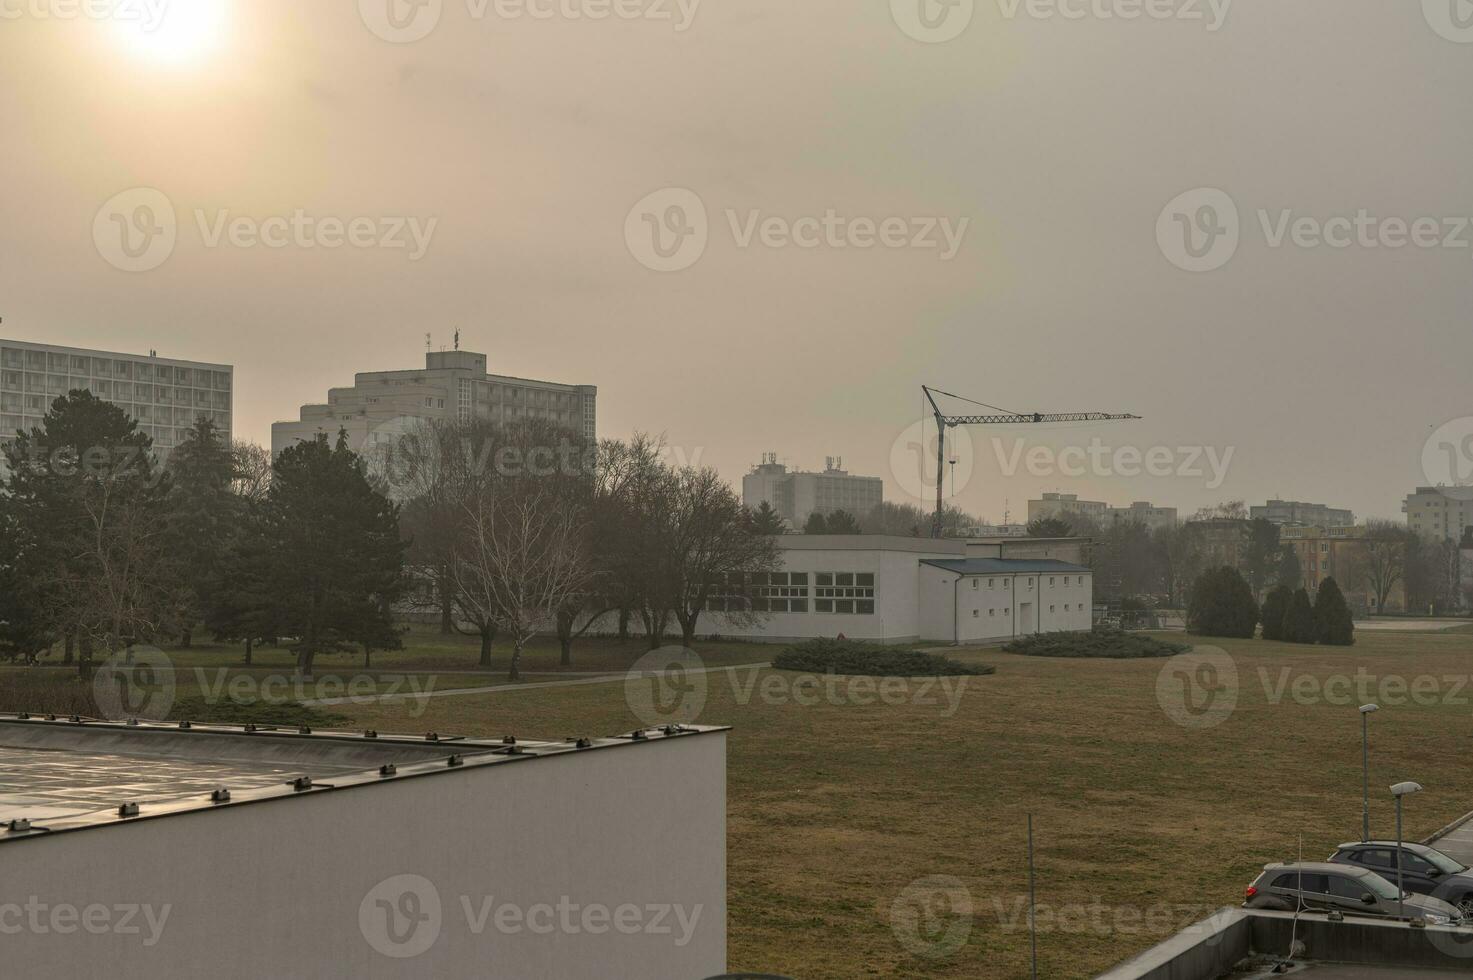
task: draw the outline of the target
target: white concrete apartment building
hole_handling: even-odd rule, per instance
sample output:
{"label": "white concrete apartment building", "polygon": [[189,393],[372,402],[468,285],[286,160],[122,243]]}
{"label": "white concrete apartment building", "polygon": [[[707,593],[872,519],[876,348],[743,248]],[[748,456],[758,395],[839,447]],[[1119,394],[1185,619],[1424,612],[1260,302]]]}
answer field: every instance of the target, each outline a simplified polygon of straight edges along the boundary
{"label": "white concrete apartment building", "polygon": [[1422,536],[1437,540],[1449,539],[1460,541],[1465,529],[1473,525],[1473,487],[1429,487],[1423,486],[1405,498],[1402,509],[1407,516],[1408,528]]}
{"label": "white concrete apartment building", "polygon": [[1355,524],[1353,512],[1347,509],[1332,508],[1324,504],[1270,499],[1262,506],[1250,507],[1250,518],[1262,519],[1281,526],[1349,527]]}
{"label": "white concrete apartment building", "polygon": [[181,442],[185,432],[201,415],[214,421],[225,441],[232,437],[233,366],[0,339],[0,438],[10,439],[17,430],[39,426],[51,403],[72,390],[83,389],[118,406],[139,422],[139,429],[152,439],[161,456]]}
{"label": "white concrete apartment building", "polygon": [[1043,493],[1041,499],[1029,500],[1029,522],[1047,518],[1068,519],[1075,516],[1083,517],[1103,528],[1116,524],[1140,524],[1152,530],[1175,526],[1178,522],[1177,508],[1155,506],[1149,502],[1134,502],[1127,507],[1114,507],[1104,502],[1080,500],[1076,494]]}
{"label": "white concrete apartment building", "polygon": [[842,460],[829,457],[824,472],[789,471],[785,465],[778,462],[776,453],[769,453],[743,479],[743,501],[746,508],[757,509],[764,500],[796,529],[802,529],[812,513],[826,514],[842,509],[859,519],[883,502],[883,482],[882,478],[853,475],[842,469]]}
{"label": "white concrete apartment building", "polygon": [[330,438],[345,429],[351,446],[367,449],[378,443],[393,442],[417,421],[486,419],[502,423],[527,418],[542,418],[573,430],[589,440],[597,439],[596,386],[573,385],[487,374],[487,355],[459,350],[427,353],[424,369],[356,373],[353,387],[330,389],[326,403],[303,405],[297,420],[274,423],[272,430],[272,455],[324,433]]}

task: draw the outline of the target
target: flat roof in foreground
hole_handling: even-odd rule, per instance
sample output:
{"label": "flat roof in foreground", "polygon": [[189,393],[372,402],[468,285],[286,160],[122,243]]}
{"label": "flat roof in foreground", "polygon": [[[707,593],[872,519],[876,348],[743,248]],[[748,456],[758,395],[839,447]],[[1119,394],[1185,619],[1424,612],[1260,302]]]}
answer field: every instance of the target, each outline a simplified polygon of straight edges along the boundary
{"label": "flat roof in foreground", "polygon": [[398,780],[474,770],[588,752],[628,747],[728,730],[720,727],[675,725],[603,738],[573,738],[561,740],[485,739],[427,733],[417,736],[380,734],[376,732],[313,731],[308,728],[136,722],[117,723],[0,712],[0,843],[71,831],[118,825],[177,814],[295,798],[305,795],[365,787]]}

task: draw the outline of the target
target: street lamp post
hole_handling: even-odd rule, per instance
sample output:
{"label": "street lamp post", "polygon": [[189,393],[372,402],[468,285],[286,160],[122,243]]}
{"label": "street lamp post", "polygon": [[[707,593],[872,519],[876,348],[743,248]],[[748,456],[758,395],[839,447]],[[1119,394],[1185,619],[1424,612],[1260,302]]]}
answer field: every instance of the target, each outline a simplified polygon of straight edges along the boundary
{"label": "street lamp post", "polygon": [[1397,843],[1396,858],[1398,901],[1398,917],[1404,920],[1404,899],[1402,865],[1402,800],[1404,796],[1421,791],[1422,787],[1417,783],[1408,781],[1393,785],[1390,789],[1396,800],[1397,824]]}
{"label": "street lamp post", "polygon": [[1368,716],[1380,708],[1375,704],[1366,704],[1359,708],[1363,725],[1363,842],[1369,841],[1369,787],[1368,764]]}

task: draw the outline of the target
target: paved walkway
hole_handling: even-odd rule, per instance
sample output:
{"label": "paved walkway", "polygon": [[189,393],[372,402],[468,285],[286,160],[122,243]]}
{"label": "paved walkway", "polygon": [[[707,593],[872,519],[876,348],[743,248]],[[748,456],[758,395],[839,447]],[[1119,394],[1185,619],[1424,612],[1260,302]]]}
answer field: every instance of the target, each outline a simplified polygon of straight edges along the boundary
{"label": "paved walkway", "polygon": [[1441,631],[1457,627],[1470,625],[1470,620],[1446,619],[1375,619],[1373,620],[1357,620],[1355,624],[1356,630],[1373,631],[1423,632]]}
{"label": "paved walkway", "polygon": [[[415,692],[383,695],[348,696],[332,698],[303,700],[301,704],[309,706],[326,706],[348,704],[383,703],[411,700],[421,701],[433,698],[492,694],[510,691],[523,691],[552,688],[615,683],[623,683],[628,676],[628,671],[572,680],[525,683],[509,683],[484,687]],[[692,674],[704,674],[767,667],[769,662],[693,669],[686,672]]]}
{"label": "paved walkway", "polygon": [[1469,820],[1445,835],[1430,841],[1430,845],[1442,851],[1467,866],[1473,867],[1473,820]]}

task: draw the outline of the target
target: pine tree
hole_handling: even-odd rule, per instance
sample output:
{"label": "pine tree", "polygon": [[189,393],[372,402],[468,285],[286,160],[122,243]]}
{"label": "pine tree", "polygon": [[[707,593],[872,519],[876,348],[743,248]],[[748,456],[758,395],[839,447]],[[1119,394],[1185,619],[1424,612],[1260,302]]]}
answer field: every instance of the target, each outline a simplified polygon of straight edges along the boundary
{"label": "pine tree", "polygon": [[842,509],[837,509],[826,516],[827,533],[831,535],[857,535],[862,533],[862,529],[853,515]]}
{"label": "pine tree", "polygon": [[1329,645],[1350,646],[1354,644],[1354,626],[1352,613],[1338,585],[1333,578],[1327,578],[1321,584],[1315,601],[1314,612],[1318,642]]}
{"label": "pine tree", "polygon": [[330,448],[325,436],[295,445],[279,454],[263,510],[263,532],[270,545],[271,578],[266,584],[270,619],[278,636],[294,636],[300,674],[310,677],[317,654],[347,651],[355,646],[388,650],[400,645],[392,608],[405,591],[405,547],[399,532],[398,508],[370,485],[362,459],[347,447],[346,433],[340,433],[336,446]]}
{"label": "pine tree", "polygon": [[1262,611],[1262,632],[1264,640],[1279,641],[1284,639],[1284,620],[1294,596],[1293,590],[1288,585],[1279,585],[1269,593],[1265,600]]}
{"label": "pine tree", "polygon": [[777,535],[785,533],[786,525],[780,514],[765,500],[754,510],[750,511],[752,526],[755,533],[769,535]]}
{"label": "pine tree", "polygon": [[825,535],[829,533],[827,521],[822,513],[815,511],[809,515],[804,526],[803,533],[807,535]]}
{"label": "pine tree", "polygon": [[172,551],[184,571],[187,601],[181,616],[184,626],[182,646],[189,647],[193,627],[205,619],[213,604],[213,592],[224,586],[222,562],[232,536],[241,526],[242,500],[231,491],[238,473],[232,449],[223,442],[214,423],[203,416],[190,428],[181,444],[173,450],[168,462],[170,485],[168,501],[171,518]]}
{"label": "pine tree", "polygon": [[1307,591],[1301,588],[1295,592],[1284,618],[1283,638],[1286,642],[1311,644],[1316,642],[1318,629],[1313,609]]}
{"label": "pine tree", "polygon": [[1253,638],[1259,619],[1259,610],[1247,581],[1233,568],[1225,566],[1205,573],[1198,578],[1193,588],[1188,611],[1188,628],[1193,633],[1210,636]]}

